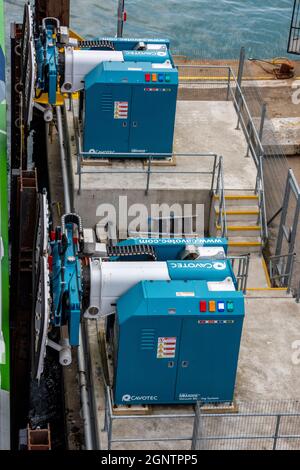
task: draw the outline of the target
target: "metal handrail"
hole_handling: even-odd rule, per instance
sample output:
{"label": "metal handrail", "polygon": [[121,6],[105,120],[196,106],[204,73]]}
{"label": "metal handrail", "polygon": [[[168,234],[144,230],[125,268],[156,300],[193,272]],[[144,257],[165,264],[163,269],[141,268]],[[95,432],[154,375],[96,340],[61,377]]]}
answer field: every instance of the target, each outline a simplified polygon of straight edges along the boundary
{"label": "metal handrail", "polygon": [[[217,172],[216,188],[213,187],[213,193],[216,198],[219,204],[218,208],[219,212],[217,222],[218,227],[221,227],[221,235],[223,238],[227,238],[228,234],[227,222],[226,207],[225,193],[224,180],[224,173],[223,158],[221,155],[218,162],[216,166],[215,173]],[[213,185],[215,180],[213,178]]]}
{"label": "metal handrail", "polygon": [[[230,261],[236,278],[238,290],[243,292],[245,295],[247,292],[247,288],[249,271],[250,261],[250,253],[248,253],[248,254],[236,256],[228,256]],[[237,269],[235,273],[235,267],[237,263]]]}
{"label": "metal handrail", "polygon": [[[150,181],[151,175],[160,174],[198,175],[211,175],[212,179],[211,190],[215,179],[215,174],[217,163],[218,155],[214,153],[124,153],[102,152],[97,153],[83,152],[82,149],[81,139],[78,131],[76,140],[77,150],[77,174],[79,177],[79,183],[78,194],[81,194],[82,180],[82,174],[137,174],[146,175],[146,183],[145,194],[148,194],[150,187]],[[188,171],[160,170],[152,170],[152,163],[158,158],[156,157],[163,158],[177,157],[182,158],[195,158],[200,157],[213,159],[211,171]],[[143,159],[147,164],[147,168],[136,168],[132,169],[128,168],[107,168],[95,169],[87,171],[82,169],[82,164],[86,158],[93,158],[96,162],[98,157],[113,158],[117,156],[130,158]]]}
{"label": "metal handrail", "polygon": [[268,238],[268,225],[266,212],[265,193],[264,185],[263,162],[263,156],[260,156],[259,159],[258,173],[257,174],[256,189],[255,191],[258,196],[259,214],[259,219],[261,238],[264,245]]}
{"label": "metal handrail", "polygon": [[[296,253],[290,253],[285,255],[279,255],[273,256],[269,258],[269,264],[270,280],[273,285],[279,284],[279,287],[286,287],[288,292],[291,292],[291,287],[296,257]],[[286,266],[290,263],[290,268],[288,272],[286,272]]]}
{"label": "metal handrail", "polygon": [[[254,123],[248,106],[234,71],[231,66],[227,65],[193,65],[183,64],[177,66],[178,69],[182,68],[191,69],[224,69],[228,71],[227,84],[228,90],[232,97],[237,111],[239,120],[237,128],[240,122],[242,122],[246,136],[247,142],[251,141],[252,133],[256,141],[259,148],[259,153],[263,154],[264,152],[258,132]],[[251,132],[248,131],[243,117],[241,111],[245,110],[249,120],[251,124]],[[258,161],[257,152],[251,143],[251,149],[253,152],[253,157],[257,166]],[[231,82],[233,82],[235,88],[236,94],[232,92]],[[196,84],[200,82],[202,77],[199,77],[199,81],[195,80],[196,81],[190,84]],[[237,100],[236,96],[239,96],[239,99]]]}
{"label": "metal handrail", "polygon": [[[256,193],[259,199],[259,218],[261,230],[261,238],[264,244],[268,238],[268,229],[266,211],[265,192],[263,170],[263,166],[262,162],[264,157],[264,150],[259,133],[255,125],[245,98],[240,85],[234,72],[231,66],[227,65],[192,65],[185,64],[177,66],[180,71],[180,68],[193,69],[222,69],[228,71],[227,86],[227,101],[231,95],[238,116],[237,129],[242,125],[243,131],[245,135],[248,147],[247,155],[250,151],[257,169]],[[195,84],[202,80],[200,76],[198,82],[196,79],[190,84]]]}
{"label": "metal handrail", "polygon": [[193,436],[178,436],[170,437],[166,436],[162,437],[158,436],[148,437],[137,436],[132,438],[120,437],[113,437],[113,421],[122,421],[126,420],[135,421],[145,420],[146,421],[158,419],[158,420],[185,419],[195,419],[195,412],[189,413],[174,413],[152,414],[139,415],[135,414],[121,415],[117,415],[113,413],[113,407],[110,389],[107,385],[106,387],[105,394],[105,415],[104,430],[107,434],[107,450],[112,450],[112,445],[116,443],[128,443],[133,442],[136,444],[140,443],[161,442],[179,442],[181,441],[192,442]]}

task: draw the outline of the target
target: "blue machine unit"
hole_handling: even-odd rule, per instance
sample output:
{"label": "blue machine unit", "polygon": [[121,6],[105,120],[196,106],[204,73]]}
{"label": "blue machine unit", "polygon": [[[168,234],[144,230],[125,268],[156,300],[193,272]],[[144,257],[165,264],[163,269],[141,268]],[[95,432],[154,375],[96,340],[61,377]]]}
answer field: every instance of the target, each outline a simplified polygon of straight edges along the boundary
{"label": "blue machine unit", "polygon": [[231,402],[233,398],[244,315],[244,300],[242,292],[232,291],[210,291],[206,281],[142,281],[120,298],[117,304],[116,342],[118,346],[116,367],[114,400],[116,404],[171,404],[194,403],[199,400],[205,402]]}
{"label": "blue machine unit", "polygon": [[[166,42],[163,50],[144,51],[128,50],[123,51],[123,62],[102,62],[97,66],[85,77],[84,121],[83,140],[84,151],[99,155],[103,153],[113,153],[116,157],[123,153],[137,154],[154,153],[157,158],[161,154],[172,154],[178,83],[178,71],[174,65]],[[137,42],[122,42],[123,47],[135,47]]]}
{"label": "blue machine unit", "polygon": [[[129,239],[110,249],[106,247],[102,259],[88,265],[83,251],[84,241],[80,218],[75,214],[66,214],[62,220],[62,227],[57,229],[51,240],[52,271],[51,284],[53,301],[51,322],[55,326],[69,325],[70,346],[77,346],[81,314],[107,316],[107,338],[113,340],[115,364],[114,389],[114,400],[116,404],[191,404],[197,401],[212,402],[229,402],[233,400],[239,352],[244,316],[244,297],[242,292],[237,291],[237,284],[230,260],[226,257],[227,239]],[[87,266],[90,270],[88,277],[83,273]],[[148,260],[143,258],[147,254]]]}
{"label": "blue machine unit", "polygon": [[142,158],[144,154],[154,154],[153,158],[162,158],[172,155],[178,84],[178,71],[174,64],[169,47],[169,41],[165,39],[141,39],[103,38],[93,41],[77,41],[75,45],[63,36],[59,21],[54,18],[45,18],[35,41],[37,78],[36,83],[39,96],[42,91],[48,93],[48,103],[55,106],[57,99],[57,93],[81,92],[80,109],[80,118],[83,141],[83,153],[91,153],[93,157],[107,156],[116,157],[137,157]]}
{"label": "blue machine unit", "polygon": [[[242,292],[237,291],[237,284],[230,260],[226,258],[228,243],[226,239],[219,238],[201,239],[153,239],[142,238],[125,240],[119,244],[124,247],[140,245],[153,247],[156,260],[161,263],[165,261],[169,280],[140,281],[119,298],[114,332],[115,354],[115,370],[114,399],[116,404],[168,404],[193,403],[197,401],[212,402],[229,402],[233,400],[239,352],[244,316],[244,297]],[[224,258],[181,259],[186,246],[223,249]],[[128,257],[115,259],[129,261]]]}

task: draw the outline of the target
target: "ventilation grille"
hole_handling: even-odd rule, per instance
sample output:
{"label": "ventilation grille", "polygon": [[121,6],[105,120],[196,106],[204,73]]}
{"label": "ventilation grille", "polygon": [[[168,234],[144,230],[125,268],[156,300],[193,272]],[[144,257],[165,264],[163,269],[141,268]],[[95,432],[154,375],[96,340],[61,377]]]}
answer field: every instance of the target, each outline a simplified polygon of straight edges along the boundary
{"label": "ventilation grille", "polygon": [[142,329],[141,333],[141,337],[140,346],[141,350],[154,350],[155,348],[155,342],[156,334],[154,329]]}
{"label": "ventilation grille", "polygon": [[113,108],[113,101],[112,94],[110,93],[103,93],[101,96],[101,110],[104,112],[112,112]]}

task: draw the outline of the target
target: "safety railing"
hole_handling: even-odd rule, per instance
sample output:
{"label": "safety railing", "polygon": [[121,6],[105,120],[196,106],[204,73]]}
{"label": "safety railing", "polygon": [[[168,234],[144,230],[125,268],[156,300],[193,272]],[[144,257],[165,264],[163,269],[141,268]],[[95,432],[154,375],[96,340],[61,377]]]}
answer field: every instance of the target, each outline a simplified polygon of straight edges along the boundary
{"label": "safety railing", "polygon": [[[78,194],[80,194],[82,189],[82,176],[89,174],[105,175],[122,174],[134,174],[145,175],[145,194],[147,195],[150,189],[151,178],[155,175],[195,175],[193,176],[205,175],[210,176],[212,181],[211,190],[212,191],[215,178],[215,173],[219,157],[217,154],[211,153],[133,153],[117,153],[117,158],[120,159],[124,158],[131,159],[136,159],[138,163],[141,159],[145,162],[145,166],[142,168],[134,167],[136,168],[114,168],[106,167],[97,168],[95,167],[91,170],[84,169],[84,164],[88,159],[90,164],[92,160],[96,163],[101,158],[108,159],[112,159],[116,158],[116,153],[104,152],[97,152],[97,154],[90,152],[85,152],[82,150],[81,139],[79,135],[77,135],[77,173],[79,180]],[[170,169],[153,169],[153,163],[165,159],[170,159],[173,158],[187,158],[185,159],[207,158],[211,159],[211,170],[192,170],[178,171]]]}
{"label": "safety railing", "polygon": [[[239,77],[237,78],[231,66],[225,65],[196,65],[184,64],[178,66],[181,86],[186,87],[198,85],[202,84],[201,73],[206,70],[224,70],[224,74],[218,81],[218,86],[223,86],[226,90],[226,101],[232,101],[237,114],[237,121],[236,130],[242,128],[247,142],[247,152],[246,157],[248,157],[250,152],[257,169],[256,191],[259,198],[259,203],[261,234],[262,239],[265,243],[268,237],[268,229],[266,213],[265,188],[264,184],[263,169],[264,149],[262,143],[262,135],[265,117],[265,106],[262,109],[259,132],[254,121],[241,87],[242,67],[240,67]],[[209,82],[208,77],[205,77],[205,85]],[[196,75],[198,69],[198,76]]]}
{"label": "safety railing", "polygon": [[216,185],[215,182],[215,178],[213,178],[213,184],[212,182],[214,197],[215,195],[215,200],[218,204],[218,210],[217,225],[220,229],[222,238],[227,238],[228,234],[227,224],[226,207],[225,193],[224,180],[224,175],[223,158],[221,155],[217,164],[216,169],[214,176],[216,176]]}
{"label": "safety railing", "polygon": [[[232,100],[236,110],[238,119],[236,128],[237,130],[242,126],[246,139],[248,147],[247,154],[248,155],[250,151],[257,167],[259,162],[259,156],[264,154],[264,151],[260,136],[254,121],[240,85],[241,81],[241,78],[238,79],[231,66],[227,65],[201,65],[183,64],[177,66],[179,71],[179,84],[183,87],[200,85],[204,82],[200,72],[208,70],[224,70],[224,75],[218,79],[218,86],[222,86],[226,88],[226,101]],[[209,77],[205,77],[205,84],[207,85],[209,81]],[[216,85],[216,80],[212,77],[212,82]],[[196,75],[198,69],[200,75]],[[264,116],[262,114],[262,120],[264,120]],[[186,74],[187,70],[190,75]]]}
{"label": "safety railing", "polygon": [[282,288],[286,287],[288,292],[291,292],[291,287],[293,276],[295,261],[296,257],[296,253],[289,253],[291,254],[274,256],[270,257],[269,262],[269,266],[270,280],[273,287],[282,287]]}
{"label": "safety railing", "polygon": [[247,292],[247,287],[249,271],[250,259],[250,254],[244,254],[246,255],[234,256],[229,256],[229,261],[230,259],[232,267],[236,278],[238,290],[243,292],[245,295]]}
{"label": "safety railing", "polygon": [[300,409],[298,400],[283,400],[262,402],[235,402],[236,412],[232,413],[222,413],[214,412],[214,404],[211,405],[210,413],[207,412],[208,405],[202,409],[203,404],[198,403],[196,407],[196,412],[192,445],[192,450],[300,450]]}
{"label": "safety railing", "polygon": [[263,164],[263,156],[259,156],[259,164],[257,170],[257,175],[256,186],[255,191],[258,197],[258,202],[259,212],[257,224],[258,223],[260,227],[260,232],[261,238],[264,244],[265,244],[268,238],[268,224],[266,212],[265,193],[264,179]]}
{"label": "safety railing", "polygon": [[[107,450],[112,450],[113,444],[122,444],[123,450],[126,444],[134,444],[136,450],[142,443],[165,443],[165,445],[168,443],[185,442],[189,444],[189,449],[192,441],[193,419],[194,421],[195,415],[194,410],[190,413],[179,413],[151,414],[142,414],[144,415],[130,414],[130,410],[127,415],[118,415],[113,412],[113,406],[111,398],[111,392],[108,386],[106,390],[105,417],[104,430],[107,434]],[[126,437],[126,435],[131,434],[134,429],[132,422],[137,421],[142,421],[144,423],[155,420],[159,422],[167,422],[169,430],[173,429],[169,422],[175,422],[177,425],[176,429],[180,432],[181,425],[178,423],[183,421],[184,419],[185,425],[191,420],[191,435],[175,435],[173,436],[166,431],[163,436],[158,436],[158,432],[155,427],[152,435],[147,436],[145,429],[143,434],[140,433],[141,424],[138,425],[136,431],[136,436],[132,437]],[[129,426],[126,426],[127,432],[122,432],[123,435],[118,437],[114,431],[114,422],[120,422],[131,423],[130,429],[130,433],[128,432]],[[179,448],[182,449],[182,443]]]}

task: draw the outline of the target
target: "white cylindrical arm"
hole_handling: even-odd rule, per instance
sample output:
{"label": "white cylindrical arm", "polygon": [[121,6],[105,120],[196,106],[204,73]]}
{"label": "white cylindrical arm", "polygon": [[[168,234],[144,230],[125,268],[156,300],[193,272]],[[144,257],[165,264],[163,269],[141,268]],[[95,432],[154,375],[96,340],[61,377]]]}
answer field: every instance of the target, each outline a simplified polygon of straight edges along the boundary
{"label": "white cylindrical arm", "polygon": [[145,280],[152,281],[156,280],[167,281],[170,279],[167,263],[163,262],[104,262],[99,259],[92,259],[90,263],[90,305],[85,313],[85,317],[90,318],[94,318],[98,316],[105,316],[113,313],[116,309],[116,301],[131,288],[141,281]]}

